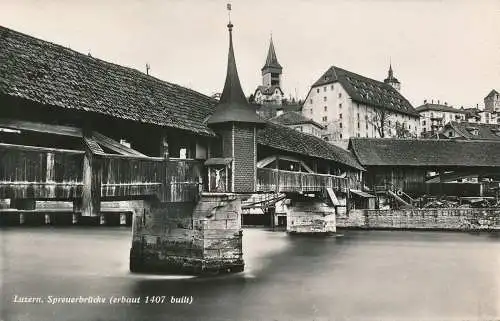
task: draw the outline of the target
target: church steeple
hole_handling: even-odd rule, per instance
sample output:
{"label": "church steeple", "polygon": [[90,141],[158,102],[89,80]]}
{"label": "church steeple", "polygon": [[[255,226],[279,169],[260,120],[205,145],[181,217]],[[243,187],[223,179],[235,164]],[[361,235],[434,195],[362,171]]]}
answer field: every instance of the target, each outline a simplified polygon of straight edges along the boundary
{"label": "church steeple", "polygon": [[398,91],[400,91],[401,84],[400,83],[397,78],[394,77],[393,72],[392,66],[392,62],[390,62],[390,64],[388,72],[388,76],[384,81],[384,83],[388,84]]}
{"label": "church steeple", "polygon": [[258,117],[254,109],[248,102],[243,92],[238,75],[234,54],[232,34],[233,25],[230,20],[227,26],[229,31],[229,48],[226,78],[224,88],[221,97],[214,113],[208,120],[206,124],[211,125],[219,123],[233,122],[256,123],[260,124],[265,122]]}
{"label": "church steeple", "polygon": [[281,80],[282,66],[279,64],[275,50],[273,42],[272,35],[271,35],[269,48],[266,61],[262,69],[261,68],[263,79],[263,86],[269,87],[272,86],[276,86],[281,87]]}

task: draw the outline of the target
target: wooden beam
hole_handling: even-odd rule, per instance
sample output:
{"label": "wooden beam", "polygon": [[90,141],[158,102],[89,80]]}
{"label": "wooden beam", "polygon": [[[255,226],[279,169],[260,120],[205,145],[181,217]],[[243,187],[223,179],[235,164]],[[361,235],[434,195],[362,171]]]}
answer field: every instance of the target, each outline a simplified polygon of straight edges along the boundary
{"label": "wooden beam", "polygon": [[65,136],[78,137],[83,137],[82,131],[80,128],[69,126],[49,124],[33,122],[0,118],[0,127],[27,131],[31,131]]}
{"label": "wooden beam", "polygon": [[92,137],[96,142],[109,149],[120,154],[124,155],[143,156],[147,156],[133,149],[123,145],[116,141],[98,132],[93,131],[92,133]]}

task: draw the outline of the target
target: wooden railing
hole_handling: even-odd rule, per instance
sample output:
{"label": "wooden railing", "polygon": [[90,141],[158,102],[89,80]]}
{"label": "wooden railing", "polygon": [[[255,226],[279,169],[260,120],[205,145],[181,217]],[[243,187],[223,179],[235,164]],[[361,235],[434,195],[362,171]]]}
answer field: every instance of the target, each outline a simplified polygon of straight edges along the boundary
{"label": "wooden railing", "polygon": [[39,199],[72,200],[76,202],[79,210],[86,215],[93,215],[98,212],[101,200],[122,200],[154,197],[164,202],[187,202],[196,200],[201,186],[203,171],[203,163],[197,160],[118,155],[98,153],[94,154],[89,152],[4,144],[0,143],[0,199]]}
{"label": "wooden railing", "polygon": [[346,192],[348,187],[348,183],[346,178],[331,175],[280,170],[264,168],[257,168],[257,191],[292,192],[311,192],[320,191],[326,188],[333,188],[334,190]]}
{"label": "wooden railing", "polygon": [[0,143],[0,199],[6,198],[65,199],[81,197],[83,182],[83,175],[82,171],[84,156],[84,151],[67,150],[15,145]]}

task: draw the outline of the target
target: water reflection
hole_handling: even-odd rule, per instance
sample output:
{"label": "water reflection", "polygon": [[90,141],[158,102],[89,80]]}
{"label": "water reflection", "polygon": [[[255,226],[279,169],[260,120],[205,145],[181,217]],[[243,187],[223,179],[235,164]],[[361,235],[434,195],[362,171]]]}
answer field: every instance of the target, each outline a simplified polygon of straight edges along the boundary
{"label": "water reflection", "polygon": [[[476,320],[493,319],[500,317],[500,239],[485,234],[471,235],[462,233],[363,231],[345,231],[343,237],[292,237],[283,232],[273,232],[260,229],[245,229],[243,242],[246,272],[209,278],[174,276],[129,274],[128,269],[128,254],[130,243],[130,230],[121,228],[34,228],[0,230],[2,303],[0,316],[6,320],[295,320],[382,320],[419,319]],[[17,304],[10,302],[15,294],[30,296],[66,296],[141,297],[142,304],[63,305],[35,304]],[[164,304],[144,303],[145,297],[165,296]],[[170,304],[172,298],[192,297],[193,304]]]}

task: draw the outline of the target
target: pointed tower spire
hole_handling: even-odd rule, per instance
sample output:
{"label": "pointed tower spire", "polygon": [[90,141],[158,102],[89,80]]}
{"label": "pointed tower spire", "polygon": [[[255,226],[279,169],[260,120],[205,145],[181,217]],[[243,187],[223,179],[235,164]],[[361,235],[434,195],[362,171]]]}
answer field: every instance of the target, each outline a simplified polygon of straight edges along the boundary
{"label": "pointed tower spire", "polygon": [[270,38],[270,43],[269,47],[266,61],[264,66],[262,69],[263,72],[266,68],[267,69],[271,68],[280,69],[281,72],[282,67],[279,63],[277,57],[274,46],[272,36],[272,32]]}
{"label": "pointed tower spire", "polygon": [[[226,78],[224,88],[221,97],[214,113],[208,120],[206,124],[210,125],[220,123],[232,122],[255,123],[262,124],[265,122],[258,117],[255,110],[248,102],[243,92],[238,75],[234,54],[232,34],[232,30],[234,26],[229,19],[228,27],[229,35],[229,48]],[[230,4],[228,4],[228,10],[231,10]]]}
{"label": "pointed tower spire", "polygon": [[391,58],[390,60],[390,64],[388,72],[388,76],[384,81],[384,83],[388,84],[398,91],[400,91],[401,85],[397,78],[395,78],[393,74],[392,63]]}

